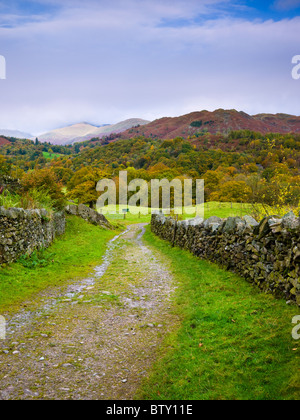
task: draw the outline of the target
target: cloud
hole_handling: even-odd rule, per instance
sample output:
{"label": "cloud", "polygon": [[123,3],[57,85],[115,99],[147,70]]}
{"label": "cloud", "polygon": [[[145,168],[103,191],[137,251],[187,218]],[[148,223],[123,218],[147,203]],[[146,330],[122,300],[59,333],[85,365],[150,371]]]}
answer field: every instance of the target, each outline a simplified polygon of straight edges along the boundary
{"label": "cloud", "polygon": [[275,1],[274,5],[276,9],[281,11],[292,10],[300,7],[300,0],[279,0]]}
{"label": "cloud", "polygon": [[[219,1],[145,0],[85,1],[81,2],[66,0],[61,8],[56,0],[52,0],[53,11],[41,8],[32,21],[15,19],[15,26],[0,28],[0,54],[7,58],[7,80],[0,83],[0,128],[21,129],[35,134],[68,124],[83,121],[98,123],[113,123],[131,117],[153,119],[165,116],[174,116],[201,109],[234,108],[252,113],[265,112],[298,113],[299,93],[291,76],[291,57],[298,53],[298,41],[295,36],[299,29],[300,18],[288,19],[277,22],[271,21],[254,21],[233,17],[222,12],[210,15],[219,5],[228,6],[233,3]],[[162,24],[166,19],[170,22],[177,19],[187,19],[187,24],[175,26]],[[31,16],[28,11],[19,9],[17,16]],[[201,14],[206,18],[198,21],[193,18]],[[50,3],[40,0],[40,4]]]}
{"label": "cloud", "polygon": [[[42,20],[60,16],[66,19],[77,14],[82,14],[83,16],[96,14],[104,17],[111,21],[121,16],[125,16],[132,22],[139,22],[158,23],[165,20],[180,19],[191,19],[201,15],[205,15],[213,13],[223,13],[226,6],[232,11],[235,4],[235,0],[204,0],[200,2],[197,0],[142,0],[115,0],[111,1],[103,0],[86,0],[83,2],[80,0],[66,0],[62,2],[58,0],[34,0],[25,2],[21,1],[12,2],[13,6],[9,7],[6,3],[0,2],[0,11],[2,6],[1,21],[14,16],[16,20],[16,24],[23,21],[30,21],[30,17],[34,22],[37,15]],[[31,16],[27,12],[32,11]],[[126,24],[127,20],[121,23]]]}

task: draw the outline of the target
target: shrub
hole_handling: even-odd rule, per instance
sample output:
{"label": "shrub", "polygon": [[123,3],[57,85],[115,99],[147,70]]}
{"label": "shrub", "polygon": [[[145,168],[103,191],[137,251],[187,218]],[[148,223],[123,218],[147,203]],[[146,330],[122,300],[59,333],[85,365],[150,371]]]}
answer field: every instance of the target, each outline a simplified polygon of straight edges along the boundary
{"label": "shrub", "polygon": [[43,169],[34,171],[25,175],[21,181],[22,185],[22,195],[30,200],[37,201],[38,203],[42,203],[45,207],[50,207],[54,209],[59,210],[63,209],[66,204],[66,200],[65,196],[62,191],[63,187],[61,183],[59,182],[55,173],[53,170],[47,168]]}
{"label": "shrub", "polygon": [[197,128],[201,127],[203,123],[202,120],[198,120],[200,121],[195,121],[190,124],[191,127],[195,127]]}
{"label": "shrub", "polygon": [[42,249],[34,252],[30,255],[21,256],[18,262],[24,266],[25,268],[34,269],[40,267],[46,267],[50,264],[54,262],[54,259],[55,253],[47,254],[44,249]]}

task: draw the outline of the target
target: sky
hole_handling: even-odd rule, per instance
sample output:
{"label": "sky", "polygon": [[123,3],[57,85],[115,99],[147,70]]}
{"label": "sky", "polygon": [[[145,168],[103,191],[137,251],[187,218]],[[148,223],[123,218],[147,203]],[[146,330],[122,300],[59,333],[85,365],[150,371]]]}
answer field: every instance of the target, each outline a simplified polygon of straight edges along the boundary
{"label": "sky", "polygon": [[223,0],[26,0],[0,0],[0,55],[6,60],[6,80],[0,80],[0,128],[26,131],[35,135],[68,125],[85,121],[96,125],[117,123],[128,118],[142,118],[152,120],[167,116],[173,117],[200,110],[236,109],[253,115],[259,113],[287,113],[300,116],[300,81],[292,78],[292,58],[300,53],[300,0],[245,1]]}

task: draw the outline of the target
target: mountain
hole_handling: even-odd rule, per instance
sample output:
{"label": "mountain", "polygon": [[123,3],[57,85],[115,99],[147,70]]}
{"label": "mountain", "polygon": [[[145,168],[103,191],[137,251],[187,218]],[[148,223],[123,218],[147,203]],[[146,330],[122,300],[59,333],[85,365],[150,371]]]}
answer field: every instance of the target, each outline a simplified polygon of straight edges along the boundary
{"label": "mountain", "polygon": [[286,114],[260,114],[252,116],[245,113],[234,110],[227,110],[219,109],[213,112],[205,111],[195,112],[178,117],[165,117],[154,121],[141,127],[133,128],[122,133],[120,138],[132,138],[141,135],[148,137],[155,137],[163,139],[169,139],[177,137],[181,137],[186,138],[204,130],[214,134],[219,133],[226,134],[233,130],[249,130],[258,132],[265,134],[272,132],[285,134],[291,132],[300,133],[300,117]]}
{"label": "mountain", "polygon": [[34,136],[31,134],[24,132],[16,130],[2,129],[0,129],[0,135],[2,136],[18,138],[23,139],[33,139]]}
{"label": "mountain", "polygon": [[64,145],[72,143],[74,138],[84,136],[90,132],[99,127],[86,123],[79,123],[73,125],[53,130],[53,131],[38,136],[39,142],[48,142],[55,145]]}
{"label": "mountain", "polygon": [[76,138],[72,140],[72,144],[77,142],[81,142],[95,138],[101,138],[105,136],[108,136],[112,134],[118,134],[135,127],[143,126],[151,122],[146,120],[135,118],[131,118],[113,125],[103,126],[95,129],[86,135],[81,137]]}
{"label": "mountain", "polygon": [[[300,133],[300,116],[296,116],[285,114],[265,114],[249,115],[244,112],[239,112],[235,110],[229,110],[219,109],[212,112],[206,110],[192,113],[177,117],[166,117],[158,119],[152,122],[146,120],[135,118],[125,120],[116,124],[108,125],[96,126],[85,122],[53,130],[53,131],[38,136],[39,141],[44,142],[48,142],[55,145],[66,145],[83,142],[95,138],[101,138],[105,136],[111,136],[110,140],[115,138],[133,138],[142,135],[149,138],[171,139],[177,137],[187,138],[199,133],[205,132],[226,134],[233,130],[247,130],[259,132],[265,134],[272,132],[284,134],[291,133]],[[8,137],[25,138],[34,140],[36,138],[30,134],[12,130],[0,130],[0,136]]]}
{"label": "mountain", "polygon": [[126,130],[130,128],[150,123],[148,122],[150,121],[134,118],[120,122],[116,124],[110,125],[95,126],[87,123],[81,123],[58,129],[52,131],[38,136],[39,141],[44,142],[48,142],[55,145],[67,145],[86,141],[96,137],[100,138],[104,136],[108,136],[113,133],[117,134],[121,133]]}

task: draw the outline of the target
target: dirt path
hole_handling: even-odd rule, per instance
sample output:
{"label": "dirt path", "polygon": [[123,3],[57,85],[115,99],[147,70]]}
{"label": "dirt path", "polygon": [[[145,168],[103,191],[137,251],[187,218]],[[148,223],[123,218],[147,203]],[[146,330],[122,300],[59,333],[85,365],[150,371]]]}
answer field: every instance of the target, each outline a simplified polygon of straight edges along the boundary
{"label": "dirt path", "polygon": [[157,349],[162,340],[178,321],[170,310],[172,296],[175,288],[172,276],[157,254],[153,253],[142,241],[144,225],[132,225],[127,231],[110,242],[102,263],[88,279],[75,283],[62,292],[55,290],[48,291],[41,299],[41,307],[31,312],[29,307],[9,320],[6,341],[0,341],[0,399],[132,399],[141,383],[142,379],[148,375],[151,367],[157,356]]}

